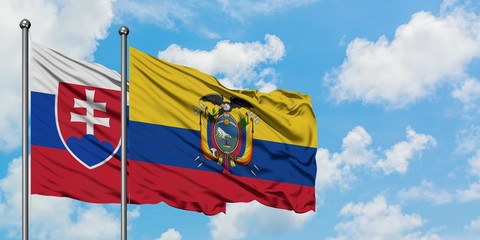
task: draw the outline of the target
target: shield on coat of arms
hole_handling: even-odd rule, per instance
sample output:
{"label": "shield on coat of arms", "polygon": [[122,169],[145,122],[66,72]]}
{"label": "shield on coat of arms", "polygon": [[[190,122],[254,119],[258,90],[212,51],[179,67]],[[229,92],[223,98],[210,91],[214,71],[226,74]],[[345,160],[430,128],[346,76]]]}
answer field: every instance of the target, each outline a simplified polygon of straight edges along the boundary
{"label": "shield on coat of arms", "polygon": [[116,90],[106,89],[65,83],[61,82],[58,87],[58,92],[56,98],[56,119],[57,129],[64,145],[74,158],[87,168],[92,169],[101,165],[113,157],[120,147],[121,129],[120,117],[121,103],[121,92]]}
{"label": "shield on coat of arms", "polygon": [[227,153],[231,153],[236,150],[239,143],[239,130],[237,124],[235,120],[232,116],[228,114],[224,114],[217,119],[214,128],[214,139],[218,147],[222,152]]}

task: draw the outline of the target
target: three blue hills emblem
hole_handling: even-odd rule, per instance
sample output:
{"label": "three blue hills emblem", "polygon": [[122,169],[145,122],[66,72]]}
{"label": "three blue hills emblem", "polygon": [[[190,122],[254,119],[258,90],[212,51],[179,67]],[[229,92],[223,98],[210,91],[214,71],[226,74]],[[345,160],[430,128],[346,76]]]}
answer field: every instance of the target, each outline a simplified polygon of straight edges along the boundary
{"label": "three blue hills emblem", "polygon": [[[216,162],[218,165],[223,166],[223,173],[228,174],[232,174],[231,169],[236,168],[238,164],[243,167],[247,167],[255,177],[260,170],[252,161],[254,125],[259,123],[259,117],[251,111],[255,108],[247,101],[238,97],[231,97],[227,101],[221,94],[215,93],[205,95],[199,99],[198,106],[194,106],[194,113],[199,117],[200,137],[200,146],[203,158],[198,165],[200,168],[207,160]],[[199,155],[194,161],[200,159]]]}

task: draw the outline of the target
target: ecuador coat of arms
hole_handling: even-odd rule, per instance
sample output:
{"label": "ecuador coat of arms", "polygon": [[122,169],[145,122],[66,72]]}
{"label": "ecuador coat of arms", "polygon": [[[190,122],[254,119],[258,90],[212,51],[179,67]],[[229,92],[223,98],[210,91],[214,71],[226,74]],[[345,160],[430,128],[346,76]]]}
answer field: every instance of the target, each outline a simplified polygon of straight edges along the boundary
{"label": "ecuador coat of arms", "polygon": [[[232,96],[228,100],[220,94],[216,93],[212,93],[203,96],[199,99],[198,106],[194,106],[194,113],[199,117],[200,135],[200,147],[204,159],[200,161],[198,167],[202,166],[206,160],[217,162],[218,165],[223,166],[223,173],[228,174],[232,174],[232,169],[238,166],[247,167],[254,176],[261,170],[252,162],[254,125],[259,123],[260,119],[253,111],[254,108],[252,104],[241,98]],[[194,160],[200,159],[200,156]]]}

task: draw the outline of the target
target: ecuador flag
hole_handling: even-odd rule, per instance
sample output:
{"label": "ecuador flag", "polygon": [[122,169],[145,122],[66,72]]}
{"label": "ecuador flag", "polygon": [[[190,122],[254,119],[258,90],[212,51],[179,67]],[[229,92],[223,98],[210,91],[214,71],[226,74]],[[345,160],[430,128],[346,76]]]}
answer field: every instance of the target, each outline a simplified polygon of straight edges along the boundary
{"label": "ecuador flag", "polygon": [[315,209],[315,180],[316,170],[315,155],[317,147],[316,121],[312,109],[309,96],[303,94],[281,90],[265,93],[249,90],[231,90],[224,87],[213,77],[194,69],[166,62],[130,47],[130,67],[128,145],[128,182],[131,203],[157,203],[162,201],[174,207],[201,212],[210,215],[226,211],[226,202],[248,202],[254,200],[271,207],[286,209],[301,213]]}

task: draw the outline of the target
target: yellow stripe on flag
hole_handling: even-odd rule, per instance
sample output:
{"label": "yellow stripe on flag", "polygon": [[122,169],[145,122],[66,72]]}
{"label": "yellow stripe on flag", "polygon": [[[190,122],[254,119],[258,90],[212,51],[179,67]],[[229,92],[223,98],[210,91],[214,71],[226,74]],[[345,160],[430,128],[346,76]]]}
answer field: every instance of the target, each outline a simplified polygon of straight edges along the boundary
{"label": "yellow stripe on flag", "polygon": [[200,98],[208,94],[217,93],[223,95],[227,100],[232,96],[241,98],[251,103],[255,107],[251,110],[258,118],[258,124],[254,125],[255,139],[312,147],[317,147],[317,137],[316,124],[309,96],[299,93],[282,90],[278,90],[268,93],[250,90],[231,90],[224,87],[213,77],[195,69],[178,65],[164,61],[130,47],[130,121],[134,121],[158,125],[188,129],[199,130],[199,119],[194,113],[194,106],[199,106]]}

